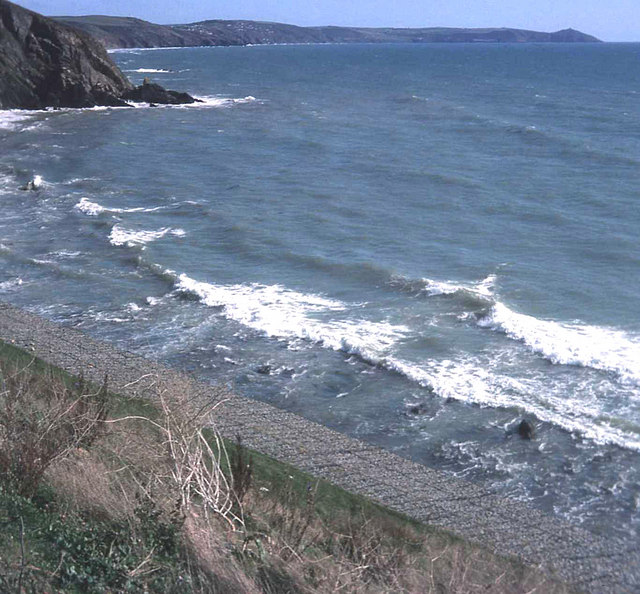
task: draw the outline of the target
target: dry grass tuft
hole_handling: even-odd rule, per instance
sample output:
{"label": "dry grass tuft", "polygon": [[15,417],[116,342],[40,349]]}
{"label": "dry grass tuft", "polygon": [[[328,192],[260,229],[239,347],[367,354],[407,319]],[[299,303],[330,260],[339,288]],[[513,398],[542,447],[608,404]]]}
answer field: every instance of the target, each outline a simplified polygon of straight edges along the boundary
{"label": "dry grass tuft", "polygon": [[1,365],[0,370],[0,472],[15,488],[20,495],[29,496],[35,494],[47,469],[57,461],[63,459],[78,448],[91,446],[102,433],[107,412],[107,391],[106,382],[99,390],[92,390],[80,379],[71,386],[51,373],[35,374],[27,367]]}

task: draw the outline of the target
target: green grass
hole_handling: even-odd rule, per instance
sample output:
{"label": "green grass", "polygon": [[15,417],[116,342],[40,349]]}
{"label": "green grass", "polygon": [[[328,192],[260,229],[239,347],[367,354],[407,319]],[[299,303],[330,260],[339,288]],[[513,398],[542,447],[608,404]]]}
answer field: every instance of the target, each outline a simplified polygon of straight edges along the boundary
{"label": "green grass", "polygon": [[[565,588],[515,560],[494,555],[485,548],[468,543],[446,531],[428,526],[256,451],[248,450],[229,439],[223,441],[231,461],[240,457],[251,466],[250,491],[243,504],[244,525],[231,534],[222,521],[218,537],[224,555],[201,561],[197,551],[200,541],[187,541],[183,530],[185,517],[171,515],[161,499],[135,492],[135,506],[123,515],[98,512],[93,507],[79,508],[45,482],[31,499],[21,496],[0,478],[0,591],[44,592],[54,587],[56,592],[241,592],[267,592],[330,591],[344,573],[353,581],[340,583],[345,591],[442,591],[437,584],[456,585],[447,591],[470,591],[472,582],[491,592],[514,592],[542,584],[544,592],[567,592]],[[117,474],[122,463],[116,446],[108,442],[114,434],[126,442],[133,434],[144,442],[145,452],[163,451],[162,432],[145,421],[134,421],[127,429],[123,423],[112,424],[112,434],[90,446],[75,463],[91,463]],[[71,387],[79,379],[34,357],[31,353],[0,341],[0,363],[62,380]],[[108,392],[109,418],[140,416],[162,423],[163,411],[157,402]],[[216,444],[213,430],[203,431],[210,444]]]}

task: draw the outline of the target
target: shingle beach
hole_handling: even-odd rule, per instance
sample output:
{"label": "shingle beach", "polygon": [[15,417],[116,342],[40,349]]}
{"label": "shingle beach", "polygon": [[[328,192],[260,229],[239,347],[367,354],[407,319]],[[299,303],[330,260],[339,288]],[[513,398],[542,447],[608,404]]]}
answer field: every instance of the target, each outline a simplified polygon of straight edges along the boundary
{"label": "shingle beach", "polygon": [[640,592],[640,547],[598,536],[518,502],[499,497],[481,486],[436,471],[264,403],[215,389],[209,384],[128,352],[121,351],[104,342],[98,342],[75,330],[54,323],[6,304],[0,304],[0,339],[30,352],[47,362],[72,373],[84,373],[85,378],[100,382],[108,375],[110,388],[125,395],[153,397],[158,385],[181,385],[198,397],[223,399],[216,411],[218,428],[223,435],[232,438],[239,434],[247,446],[335,484],[349,491],[369,497],[382,504],[418,520],[447,530],[463,538],[486,546],[500,554],[516,556],[531,565],[539,565],[582,590],[595,593]]}

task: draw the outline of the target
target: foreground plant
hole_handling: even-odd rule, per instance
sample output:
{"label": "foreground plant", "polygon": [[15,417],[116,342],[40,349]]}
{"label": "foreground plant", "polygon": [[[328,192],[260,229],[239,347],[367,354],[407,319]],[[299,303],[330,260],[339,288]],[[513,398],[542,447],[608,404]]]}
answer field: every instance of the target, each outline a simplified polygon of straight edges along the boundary
{"label": "foreground plant", "polygon": [[101,388],[92,390],[81,378],[73,383],[64,381],[50,372],[42,374],[33,373],[30,366],[18,367],[14,365],[0,364],[0,474],[22,495],[29,497],[35,494],[48,468],[74,450],[91,446],[103,431],[108,411],[108,394],[106,378]]}

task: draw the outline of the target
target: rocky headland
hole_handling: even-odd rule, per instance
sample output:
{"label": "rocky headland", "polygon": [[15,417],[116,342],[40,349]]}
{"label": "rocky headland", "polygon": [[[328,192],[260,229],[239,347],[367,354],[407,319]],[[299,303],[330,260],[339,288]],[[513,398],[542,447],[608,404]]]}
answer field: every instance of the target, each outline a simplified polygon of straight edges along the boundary
{"label": "rocky headland", "polygon": [[188,24],[160,25],[134,18],[99,16],[64,17],[54,17],[59,22],[78,28],[92,35],[108,48],[220,46],[284,44],[323,43],[456,43],[583,42],[599,42],[597,38],[572,29],[567,29],[551,33],[509,28],[484,28],[480,29],[435,27],[427,28],[373,28],[328,26],[308,27],[279,23],[239,20],[209,20]]}
{"label": "rocky headland", "polygon": [[[151,96],[148,89],[136,88],[111,60],[103,45],[86,33],[23,8],[6,0],[0,0],[0,109],[41,109],[49,107],[83,108],[97,106],[127,106],[127,100],[144,100],[136,97]],[[153,103],[191,103],[195,101],[190,95],[154,89]]]}

